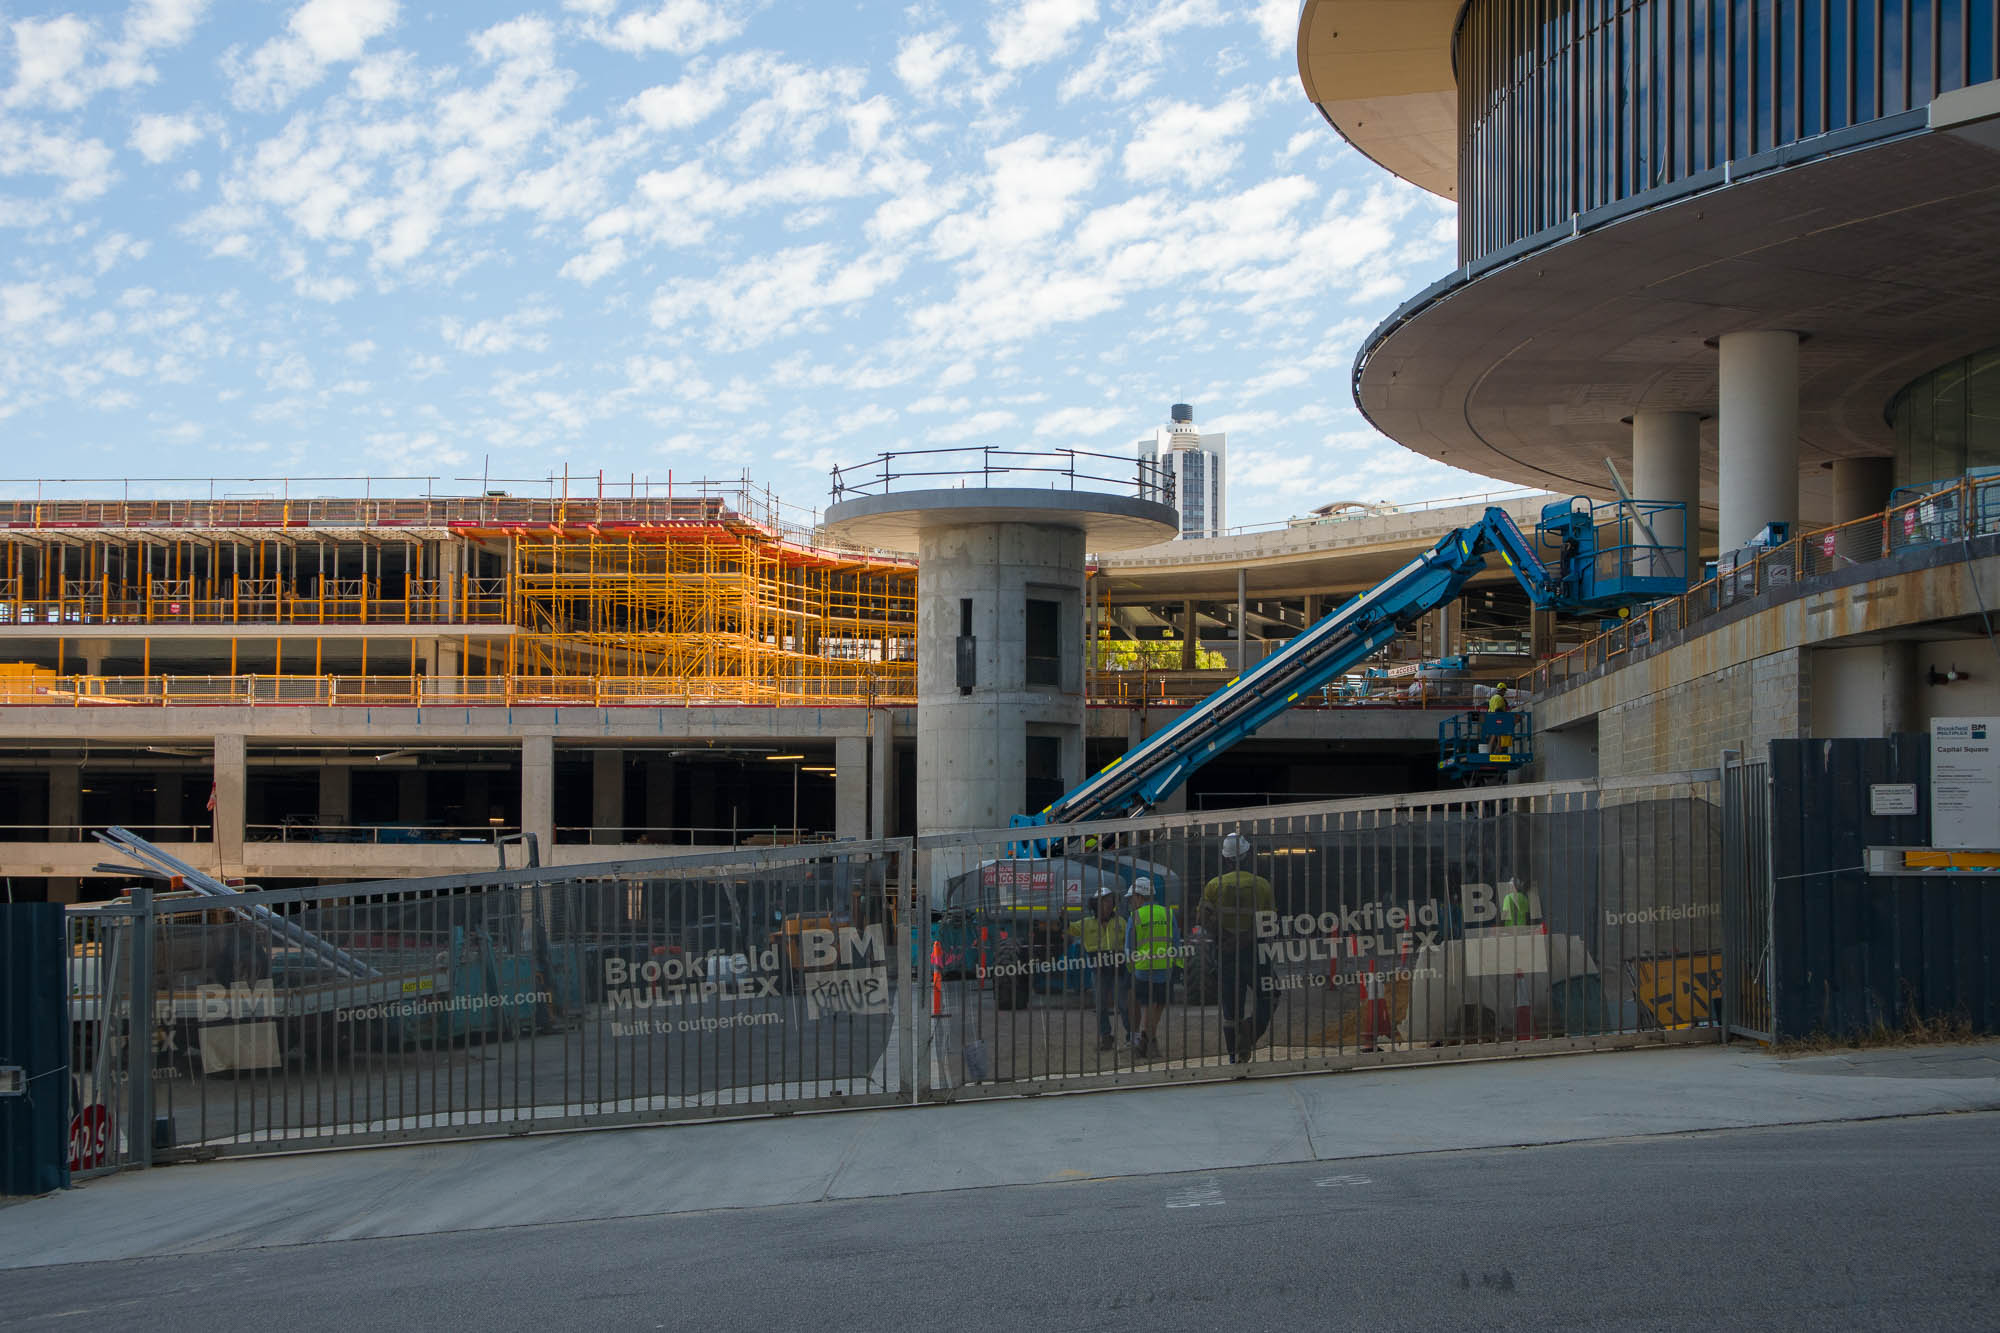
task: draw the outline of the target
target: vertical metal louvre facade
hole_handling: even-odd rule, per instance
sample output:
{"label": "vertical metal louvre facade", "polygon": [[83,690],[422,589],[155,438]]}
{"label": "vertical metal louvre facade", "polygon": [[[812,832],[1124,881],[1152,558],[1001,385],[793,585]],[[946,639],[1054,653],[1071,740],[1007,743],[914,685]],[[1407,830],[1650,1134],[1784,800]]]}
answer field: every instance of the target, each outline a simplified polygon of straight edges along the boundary
{"label": "vertical metal louvre facade", "polygon": [[1722,169],[1723,165],[1914,109],[1953,89],[1992,80],[2000,66],[2000,0],[1471,0],[1462,17],[1454,52],[1459,88],[1461,261],[1469,262],[1593,210]]}

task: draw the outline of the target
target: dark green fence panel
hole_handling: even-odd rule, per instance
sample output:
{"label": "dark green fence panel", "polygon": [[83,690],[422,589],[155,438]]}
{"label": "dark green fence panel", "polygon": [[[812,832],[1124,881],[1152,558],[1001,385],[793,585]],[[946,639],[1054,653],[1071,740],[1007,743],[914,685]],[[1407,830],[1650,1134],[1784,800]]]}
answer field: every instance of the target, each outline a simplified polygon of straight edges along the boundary
{"label": "dark green fence panel", "polygon": [[0,1096],[0,1194],[21,1195],[42,1194],[69,1184],[69,1075],[65,965],[64,909],[60,904],[33,903],[0,905],[0,1065],[22,1068],[28,1081],[20,1095]]}

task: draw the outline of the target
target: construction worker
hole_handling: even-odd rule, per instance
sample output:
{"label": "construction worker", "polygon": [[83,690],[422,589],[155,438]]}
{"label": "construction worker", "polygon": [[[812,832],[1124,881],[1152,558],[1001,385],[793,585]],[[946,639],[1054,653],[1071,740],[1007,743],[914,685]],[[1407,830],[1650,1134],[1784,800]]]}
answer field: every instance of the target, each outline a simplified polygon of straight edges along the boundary
{"label": "construction worker", "polygon": [[1204,885],[1200,909],[1201,923],[1215,938],[1224,1041],[1231,1063],[1247,1063],[1270,1022],[1276,1001],[1269,965],[1259,959],[1256,930],[1259,913],[1276,913],[1275,898],[1270,882],[1248,868],[1252,845],[1239,831],[1224,837],[1220,850],[1226,869]]}
{"label": "construction worker", "polygon": [[1508,690],[1504,683],[1496,682],[1492,687],[1487,704],[1488,717],[1487,728],[1489,742],[1493,753],[1509,753],[1511,749],[1511,719],[1505,716],[1509,710]]}
{"label": "construction worker", "polygon": [[1503,926],[1525,926],[1530,924],[1532,913],[1532,905],[1530,897],[1518,880],[1508,880],[1508,891],[1502,899],[1500,921]]}
{"label": "construction worker", "polygon": [[1118,915],[1116,891],[1109,883],[1100,883],[1092,898],[1090,910],[1077,921],[1069,925],[1068,934],[1077,940],[1092,969],[1100,1051],[1114,1049],[1112,1015],[1116,1011],[1129,1039],[1133,1027],[1125,1012],[1126,991],[1125,958],[1126,922]]}
{"label": "construction worker", "polygon": [[1126,954],[1130,958],[1133,1032],[1130,1040],[1135,1056],[1144,1057],[1156,1052],[1159,1024],[1170,994],[1174,970],[1178,963],[1172,911],[1154,900],[1154,886],[1149,876],[1137,876],[1126,895],[1132,904],[1126,931]]}

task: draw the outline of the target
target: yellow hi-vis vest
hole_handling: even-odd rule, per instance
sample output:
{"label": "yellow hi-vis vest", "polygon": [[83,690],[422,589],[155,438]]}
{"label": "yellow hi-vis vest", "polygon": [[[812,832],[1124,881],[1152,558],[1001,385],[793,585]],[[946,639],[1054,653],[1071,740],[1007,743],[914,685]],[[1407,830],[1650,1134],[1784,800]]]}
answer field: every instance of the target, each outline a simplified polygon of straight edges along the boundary
{"label": "yellow hi-vis vest", "polygon": [[1164,971],[1174,967],[1172,915],[1167,907],[1154,903],[1139,907],[1132,915],[1134,945],[1130,967],[1135,971]]}

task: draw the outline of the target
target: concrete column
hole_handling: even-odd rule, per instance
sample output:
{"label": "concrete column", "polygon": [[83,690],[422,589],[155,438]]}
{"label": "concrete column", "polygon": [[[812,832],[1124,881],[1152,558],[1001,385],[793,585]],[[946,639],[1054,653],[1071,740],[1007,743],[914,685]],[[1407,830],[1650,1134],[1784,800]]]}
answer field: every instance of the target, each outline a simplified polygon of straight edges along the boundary
{"label": "concrete column", "polygon": [[840,839],[865,839],[868,835],[868,823],[870,788],[868,766],[869,739],[864,736],[841,736],[835,740],[835,836]]}
{"label": "concrete column", "polygon": [[[691,836],[694,843],[727,844],[729,840],[726,812],[718,821],[717,794],[713,779],[717,769],[704,766],[694,770],[690,788],[690,804],[689,822],[694,831]],[[723,825],[723,831],[717,832],[718,823]]]}
{"label": "concrete column", "polygon": [[553,804],[553,743],[551,735],[530,735],[522,738],[521,801],[522,831],[536,834],[545,860],[554,841]]}
{"label": "concrete column", "polygon": [[407,824],[419,823],[427,817],[428,811],[426,774],[421,769],[406,769],[397,772],[398,794],[398,821]]}
{"label": "concrete column", "polygon": [[[999,828],[1025,809],[1029,728],[1059,741],[1061,774],[1080,761],[1084,712],[1080,645],[1073,629],[1063,636],[1058,684],[1032,686],[1027,683],[1026,600],[1061,600],[1060,626],[1080,626],[1084,561],[1083,532],[1070,527],[1021,521],[966,523],[924,529],[919,535],[919,646],[918,819],[920,832]],[[969,602],[977,653],[976,684],[969,694],[960,694],[953,651],[961,622],[961,602]]]}
{"label": "concrete column", "polygon": [[1554,656],[1556,643],[1556,619],[1554,611],[1539,609],[1531,611],[1530,632],[1530,653],[1533,660],[1538,663]]}
{"label": "concrete column", "polygon": [[222,872],[231,875],[241,873],[245,832],[247,777],[246,739],[242,734],[219,734],[214,739],[213,775],[214,787],[213,835]]}
{"label": "concrete column", "polygon": [[166,841],[185,841],[185,832],[176,828],[183,823],[182,781],[180,773],[175,771],[159,774],[156,778],[153,821]]}
{"label": "concrete column", "polygon": [[675,786],[676,772],[672,760],[662,757],[649,757],[645,763],[645,824],[649,832],[641,836],[654,840],[667,841],[671,836],[664,831],[676,826],[676,798]]}
{"label": "concrete column", "polygon": [[891,796],[895,761],[893,715],[887,710],[878,710],[871,717],[869,807],[869,836],[880,838],[891,836],[890,821],[894,806]]}
{"label": "concrete column", "polygon": [[[351,769],[345,765],[324,765],[318,771],[318,824],[325,826],[343,826],[351,824]],[[484,811],[479,814],[483,822]]]}
{"label": "concrete column", "polygon": [[1247,655],[1247,598],[1246,593],[1247,571],[1240,568],[1237,575],[1236,607],[1235,620],[1236,651],[1235,672],[1239,675],[1248,670]]}
{"label": "concrete column", "polygon": [[1798,522],[1798,431],[1799,335],[1788,330],[1729,333],[1719,340],[1718,466],[1719,550],[1726,552],[1741,548],[1769,522]]}
{"label": "concrete column", "polygon": [[48,789],[48,820],[54,841],[72,842],[81,840],[82,836],[77,827],[81,822],[81,771],[78,765],[60,765],[49,770]]}
{"label": "concrete column", "polygon": [[1198,625],[1196,603],[1192,600],[1187,600],[1184,604],[1184,620],[1182,642],[1181,670],[1190,671],[1197,669]]}
{"label": "concrete column", "polygon": [[[1692,412],[1645,411],[1633,415],[1631,492],[1636,500],[1680,502],[1686,507],[1682,518],[1659,514],[1649,518],[1653,538],[1663,547],[1690,544],[1695,564],[1700,564],[1700,417]],[[1684,576],[1688,568],[1685,557],[1667,556],[1652,573],[1657,576]],[[1634,540],[1644,543],[1646,534],[1638,532]]]}
{"label": "concrete column", "polygon": [[1881,513],[1887,508],[1894,483],[1894,459],[1886,457],[1836,459],[1832,467],[1834,522],[1844,523]]}
{"label": "concrete column", "polygon": [[624,772],[622,751],[600,750],[592,754],[593,800],[591,842],[595,844],[616,844],[624,841]]}

